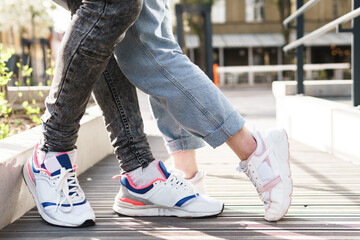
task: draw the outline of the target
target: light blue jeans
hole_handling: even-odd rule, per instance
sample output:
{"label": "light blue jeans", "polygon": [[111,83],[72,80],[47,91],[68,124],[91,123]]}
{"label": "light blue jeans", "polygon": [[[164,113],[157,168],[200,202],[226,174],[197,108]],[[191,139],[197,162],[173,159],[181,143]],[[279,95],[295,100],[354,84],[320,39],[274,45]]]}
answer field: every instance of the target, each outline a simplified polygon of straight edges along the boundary
{"label": "light blue jeans", "polygon": [[195,149],[203,146],[202,139],[214,148],[221,145],[241,129],[245,121],[216,86],[210,80],[206,75],[183,54],[172,33],[171,11],[168,0],[144,0],[142,11],[133,26],[129,28],[123,41],[119,43],[115,50],[115,56],[118,63],[125,76],[138,88],[150,95],[150,101],[157,124],[164,137],[169,153],[173,153],[178,151]]}

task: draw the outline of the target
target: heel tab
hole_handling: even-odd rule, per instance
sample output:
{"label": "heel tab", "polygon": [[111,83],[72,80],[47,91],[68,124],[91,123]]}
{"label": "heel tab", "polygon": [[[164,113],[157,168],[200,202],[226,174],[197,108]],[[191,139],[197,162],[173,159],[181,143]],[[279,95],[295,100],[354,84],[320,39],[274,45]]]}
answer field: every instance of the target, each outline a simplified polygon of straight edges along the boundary
{"label": "heel tab", "polygon": [[158,165],[159,171],[164,175],[165,179],[168,179],[170,175],[170,174],[167,170],[164,164],[160,161],[159,160]]}

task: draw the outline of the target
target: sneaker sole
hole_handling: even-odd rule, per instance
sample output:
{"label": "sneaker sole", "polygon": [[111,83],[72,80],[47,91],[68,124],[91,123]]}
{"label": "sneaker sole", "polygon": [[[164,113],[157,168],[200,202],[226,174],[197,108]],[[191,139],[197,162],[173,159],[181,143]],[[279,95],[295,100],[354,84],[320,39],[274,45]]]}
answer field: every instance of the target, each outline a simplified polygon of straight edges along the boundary
{"label": "sneaker sole", "polygon": [[23,167],[23,169],[22,174],[25,182],[35,202],[38,211],[42,219],[46,222],[52,225],[64,227],[77,228],[85,227],[94,225],[95,223],[96,222],[91,219],[85,220],[81,225],[77,225],[73,224],[60,222],[49,217],[44,211],[42,206],[38,200],[38,198],[36,190],[34,185],[29,175],[27,167],[28,162],[27,161]]}
{"label": "sneaker sole", "polygon": [[222,213],[224,209],[224,203],[222,206],[221,210],[216,211],[212,212],[197,212],[197,213],[185,211],[179,208],[171,208],[159,206],[140,206],[135,207],[132,205],[128,205],[116,200],[113,206],[113,210],[117,213],[122,215],[131,216],[168,216],[172,216],[184,218],[194,218],[211,217],[216,216]]}
{"label": "sneaker sole", "polygon": [[281,219],[285,216],[289,209],[291,204],[292,199],[293,187],[293,183],[291,175],[290,160],[290,146],[287,133],[283,128],[282,131],[283,135],[282,140],[286,142],[287,145],[288,157],[286,161],[280,163],[281,169],[280,177],[284,185],[284,189],[287,191],[285,193],[286,201],[283,205],[283,206],[287,206],[281,211],[280,217],[274,218],[265,218],[266,221],[277,221]]}

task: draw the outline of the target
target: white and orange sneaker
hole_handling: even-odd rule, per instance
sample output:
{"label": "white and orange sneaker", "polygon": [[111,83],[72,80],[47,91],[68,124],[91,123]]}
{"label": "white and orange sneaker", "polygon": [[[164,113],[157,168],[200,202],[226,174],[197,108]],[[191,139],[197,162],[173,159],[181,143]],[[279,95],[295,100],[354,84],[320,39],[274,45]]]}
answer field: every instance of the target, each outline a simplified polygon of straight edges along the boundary
{"label": "white and orange sneaker", "polygon": [[252,133],[258,144],[257,150],[245,161],[241,161],[238,168],[238,171],[243,172],[249,177],[259,194],[260,199],[263,201],[265,209],[265,220],[270,221],[277,221],[284,217],[290,207],[293,187],[289,159],[289,144],[286,132],[282,129],[276,129],[260,133],[254,132]]}
{"label": "white and orange sneaker", "polygon": [[[83,191],[80,187],[75,173],[76,167],[72,164],[76,154],[76,150],[60,153],[50,152],[46,153],[39,150],[37,145],[34,150],[33,154],[23,167],[23,176],[30,192],[34,199],[39,213],[45,221],[53,225],[69,227],[81,227],[94,225],[95,221],[95,215]],[[38,157],[42,160],[43,164],[39,165]]]}
{"label": "white and orange sneaker", "polygon": [[119,192],[115,198],[115,202],[112,209],[117,213],[129,216],[173,216],[191,218],[213,216],[220,214],[223,210],[224,204],[212,198],[195,192],[191,184],[182,177],[174,172],[170,173],[168,172],[162,162],[158,161],[158,168],[164,178],[160,179],[157,179],[145,187],[137,188],[132,182],[129,176],[125,174],[120,176],[121,187]]}

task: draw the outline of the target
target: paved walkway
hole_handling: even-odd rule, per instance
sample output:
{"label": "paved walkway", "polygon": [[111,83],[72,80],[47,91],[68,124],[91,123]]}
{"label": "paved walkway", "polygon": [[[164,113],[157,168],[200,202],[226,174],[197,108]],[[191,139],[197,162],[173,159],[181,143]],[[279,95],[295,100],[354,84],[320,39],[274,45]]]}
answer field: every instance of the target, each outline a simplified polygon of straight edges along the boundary
{"label": "paved walkway", "polygon": [[[109,156],[79,177],[80,182],[97,215],[97,226],[79,229],[59,228],[45,224],[34,209],[30,211],[23,217],[0,232],[0,239],[103,239],[286,239],[360,239],[360,165],[338,159],[328,154],[320,152],[302,144],[291,141],[291,160],[294,185],[293,203],[287,215],[283,220],[276,223],[270,223],[263,220],[263,208],[254,188],[244,175],[239,174],[234,170],[238,162],[235,155],[225,146],[219,148],[215,150],[206,147],[198,151],[199,167],[209,173],[206,180],[208,194],[226,203],[225,212],[216,218],[190,219],[182,219],[170,217],[144,217],[134,218],[116,215],[111,209],[114,197],[119,187],[118,181],[112,181],[111,176],[118,174],[117,162],[113,156]],[[275,102],[270,89],[258,88],[224,90],[225,93],[243,115],[259,129],[275,126]],[[161,160],[167,160],[168,156],[152,120],[151,115],[147,107],[146,99],[141,93],[140,98],[147,132],[151,133],[149,139],[156,157]]]}

